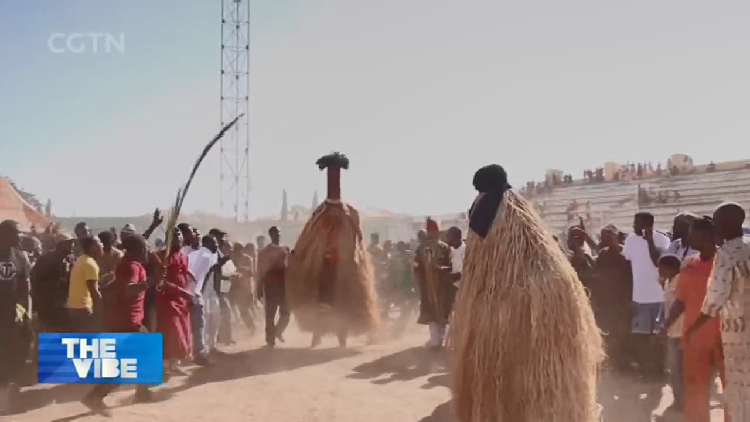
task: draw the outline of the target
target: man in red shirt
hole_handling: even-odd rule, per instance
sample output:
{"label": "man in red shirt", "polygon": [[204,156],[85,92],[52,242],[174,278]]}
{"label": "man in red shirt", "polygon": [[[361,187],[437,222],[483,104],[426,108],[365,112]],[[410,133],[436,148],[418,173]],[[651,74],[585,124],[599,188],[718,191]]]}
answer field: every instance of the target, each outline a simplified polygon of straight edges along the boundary
{"label": "man in red shirt", "polygon": [[[104,314],[104,330],[110,332],[127,333],[148,332],[143,326],[145,292],[153,285],[149,283],[143,263],[147,258],[147,244],[145,238],[140,235],[134,234],[123,239],[122,246],[125,252],[115,271],[115,279],[104,293],[106,304]],[[109,410],[103,401],[105,397],[117,389],[118,384],[97,384],[81,402],[92,410],[100,414],[109,415]],[[135,399],[139,402],[148,401],[151,397],[151,392],[147,385],[137,385]]]}
{"label": "man in red shirt", "polygon": [[723,385],[724,383],[724,365],[721,346],[720,320],[713,317],[690,336],[685,336],[685,331],[697,321],[701,314],[701,309],[707,290],[709,278],[713,268],[716,252],[715,237],[712,220],[706,217],[694,221],[689,239],[691,247],[699,251],[699,255],[688,260],[681,270],[676,290],[676,300],[671,309],[667,324],[667,329],[684,313],[683,333],[681,346],[683,350],[683,370],[685,386],[684,413],[686,422],[710,422],[710,387],[714,368],[718,369]]}

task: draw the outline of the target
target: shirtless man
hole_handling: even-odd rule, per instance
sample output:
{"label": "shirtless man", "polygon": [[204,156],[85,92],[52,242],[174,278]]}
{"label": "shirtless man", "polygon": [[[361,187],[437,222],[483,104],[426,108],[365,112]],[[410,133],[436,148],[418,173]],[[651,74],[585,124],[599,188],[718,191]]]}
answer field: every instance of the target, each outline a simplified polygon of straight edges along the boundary
{"label": "shirtless man", "polygon": [[[258,265],[258,273],[265,301],[265,322],[266,342],[269,347],[274,347],[276,339],[284,343],[283,333],[289,323],[290,317],[290,311],[286,302],[285,283],[286,271],[290,249],[280,244],[280,230],[274,225],[267,231],[272,242],[259,252]],[[277,311],[279,315],[279,322],[275,322]]]}

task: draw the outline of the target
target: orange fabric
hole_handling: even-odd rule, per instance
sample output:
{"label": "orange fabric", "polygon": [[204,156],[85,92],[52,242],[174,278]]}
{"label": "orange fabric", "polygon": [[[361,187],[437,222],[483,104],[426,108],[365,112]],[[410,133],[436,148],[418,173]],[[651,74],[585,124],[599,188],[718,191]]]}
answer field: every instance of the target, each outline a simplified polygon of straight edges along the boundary
{"label": "orange fabric", "polygon": [[[697,256],[690,259],[681,270],[676,290],[676,298],[685,304],[683,330],[683,349],[685,349],[684,338],[684,331],[693,325],[700,315],[703,302],[706,295],[709,277],[713,267],[713,261],[704,261]],[[713,350],[721,344],[720,318],[713,318],[692,335],[690,348],[698,348],[702,350]]]}
{"label": "orange fabric", "polygon": [[[713,381],[712,377],[714,368],[718,369],[719,375],[723,386],[726,387],[724,362],[719,347],[709,350],[702,350],[687,346],[683,351],[683,373],[685,385],[684,410],[685,422],[710,422],[710,385]],[[730,420],[725,412],[725,422]]]}

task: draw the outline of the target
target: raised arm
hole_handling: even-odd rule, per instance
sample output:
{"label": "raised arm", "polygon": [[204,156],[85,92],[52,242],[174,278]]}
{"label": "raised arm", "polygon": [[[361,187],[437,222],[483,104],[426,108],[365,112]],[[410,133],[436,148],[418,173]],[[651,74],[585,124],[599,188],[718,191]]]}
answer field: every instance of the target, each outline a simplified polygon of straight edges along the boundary
{"label": "raised arm", "polygon": [[154,213],[151,224],[150,225],[143,234],[143,237],[148,240],[153,233],[156,229],[163,221],[163,217],[162,217],[159,209],[157,208]]}

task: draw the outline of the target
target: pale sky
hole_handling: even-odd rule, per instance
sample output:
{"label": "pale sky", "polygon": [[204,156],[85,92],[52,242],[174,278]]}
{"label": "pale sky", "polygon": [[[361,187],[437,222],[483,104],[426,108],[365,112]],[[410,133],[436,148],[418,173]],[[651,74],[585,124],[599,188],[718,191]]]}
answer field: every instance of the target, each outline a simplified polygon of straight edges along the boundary
{"label": "pale sky", "polygon": [[[359,205],[424,215],[466,210],[473,200],[472,175],[482,164],[503,164],[516,187],[542,178],[546,169],[559,168],[580,178],[583,170],[611,161],[665,161],[670,153],[688,153],[698,162],[750,158],[750,48],[750,3],[737,1],[601,1],[253,0],[251,32],[251,218],[278,213],[284,188],[291,204],[310,205],[314,189],[325,196],[325,177],[314,164],[318,157],[337,149],[351,157],[351,170],[343,175],[343,196]],[[143,214],[169,205],[200,150],[219,128],[220,0],[0,0],[0,172],[43,199],[51,198],[56,215],[123,216]],[[47,45],[51,33],[104,32],[125,35],[124,53],[52,54]],[[186,204],[187,211],[219,212],[219,149],[215,150],[201,169]]]}

